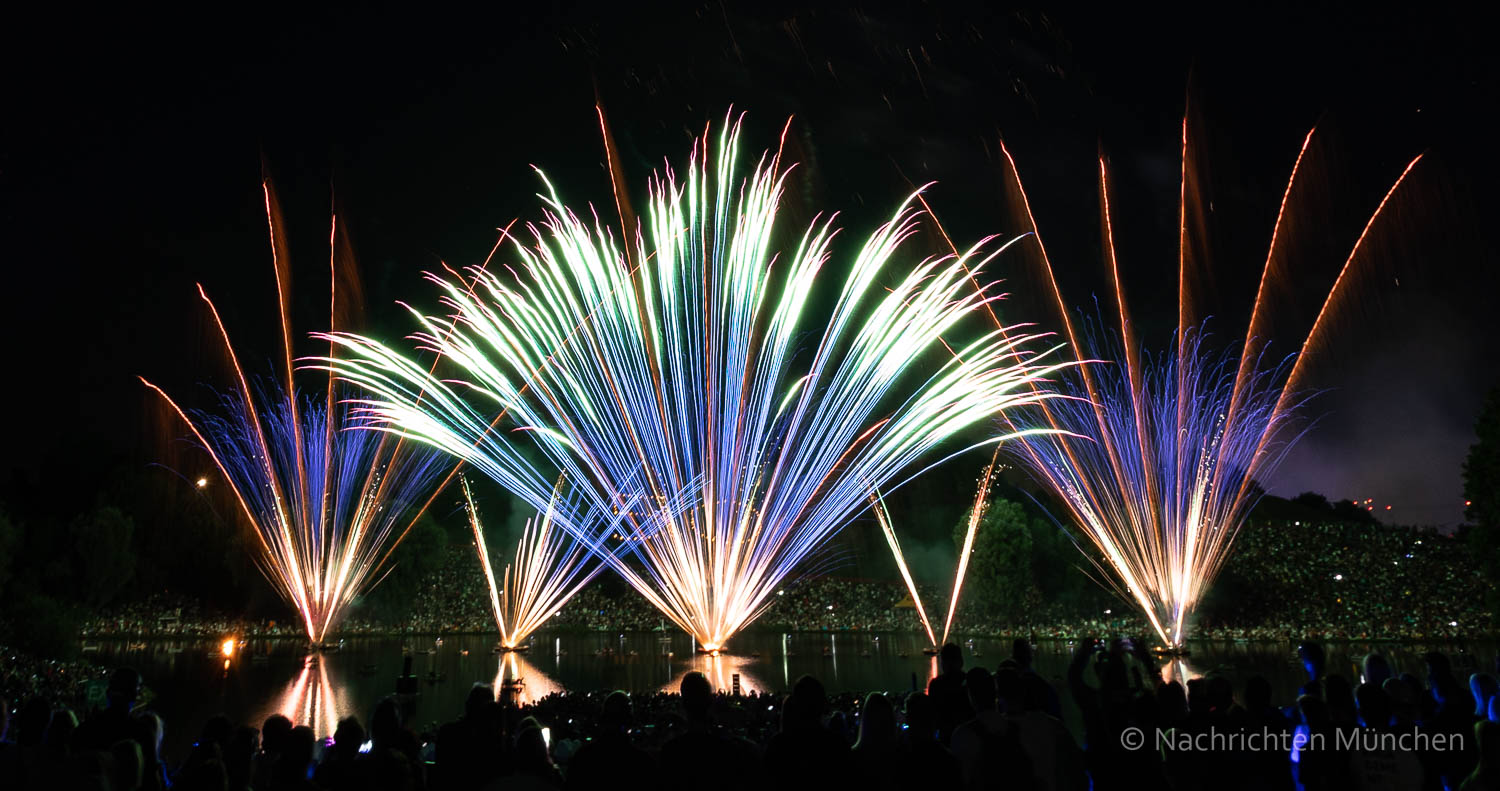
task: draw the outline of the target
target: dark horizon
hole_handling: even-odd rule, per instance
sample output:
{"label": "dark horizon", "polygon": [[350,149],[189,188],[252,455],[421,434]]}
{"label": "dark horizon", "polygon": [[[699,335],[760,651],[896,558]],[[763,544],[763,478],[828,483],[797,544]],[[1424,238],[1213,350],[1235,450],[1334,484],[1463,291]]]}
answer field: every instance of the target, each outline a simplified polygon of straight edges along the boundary
{"label": "dark horizon", "polygon": [[[677,14],[522,10],[500,18],[411,18],[397,8],[281,17],[261,12],[215,21],[131,14],[17,20],[6,52],[10,112],[0,128],[0,197],[19,311],[2,502],[32,505],[85,496],[115,467],[147,465],[161,451],[153,405],[135,377],[143,373],[178,393],[212,381],[195,282],[214,297],[247,361],[274,357],[274,289],[259,186],[264,162],[284,204],[302,307],[313,317],[330,208],[335,205],[361,258],[370,330],[397,336],[410,328],[395,299],[432,305],[422,269],[480,261],[494,243],[496,227],[537,217],[535,163],[576,203],[609,199],[594,102],[606,108],[627,169],[638,181],[663,160],[680,161],[692,136],[731,107],[747,112],[750,149],[771,145],[787,116],[793,118],[792,149],[805,171],[793,215],[839,209],[847,229],[881,220],[913,183],[936,180],[931,202],[957,240],[1016,232],[1003,224],[998,140],[1015,156],[1070,302],[1081,309],[1102,293],[1095,158],[1101,149],[1111,164],[1118,244],[1133,310],[1159,346],[1174,317],[1172,289],[1152,289],[1175,262],[1178,124],[1186,95],[1201,103],[1218,246],[1210,312],[1231,329],[1242,323],[1283,186],[1303,135],[1316,124],[1339,155],[1328,173],[1327,247],[1343,249],[1406,160],[1427,151],[1374,279],[1339,323],[1327,361],[1310,385],[1327,390],[1312,410],[1321,419],[1269,487],[1280,496],[1308,490],[1395,506],[1382,520],[1404,524],[1456,524],[1463,516],[1460,469],[1483,395],[1495,384],[1500,342],[1487,309],[1500,280],[1484,218],[1495,208],[1484,111],[1495,93],[1477,25],[1420,14],[1347,18],[1326,12],[1294,20],[999,15],[972,4],[949,10],[738,9],[703,3]],[[1318,268],[1287,310],[1302,313],[1331,276]],[[1008,283],[1023,319],[1045,318],[1023,281]]]}

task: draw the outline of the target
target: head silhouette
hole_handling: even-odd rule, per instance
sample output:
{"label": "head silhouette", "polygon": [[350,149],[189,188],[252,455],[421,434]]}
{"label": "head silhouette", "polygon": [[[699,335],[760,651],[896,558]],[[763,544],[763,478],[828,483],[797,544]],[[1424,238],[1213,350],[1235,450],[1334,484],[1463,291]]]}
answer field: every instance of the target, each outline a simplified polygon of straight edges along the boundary
{"label": "head silhouette", "polygon": [[963,658],[961,648],[955,643],[946,643],[940,650],[940,662],[941,672],[945,674],[956,674],[963,671]]}
{"label": "head silhouette", "polygon": [[622,691],[616,690],[608,695],[603,702],[601,716],[601,724],[606,732],[619,732],[629,729],[633,720],[632,705],[629,695]]}
{"label": "head silhouette", "polygon": [[1380,685],[1367,682],[1359,686],[1356,693],[1356,702],[1360,720],[1364,727],[1382,729],[1388,727],[1391,719],[1391,705],[1390,700]]}
{"label": "head silhouette", "polygon": [[516,767],[523,771],[546,771],[551,770],[552,764],[545,738],[540,723],[532,717],[526,717],[521,723],[516,738]]}
{"label": "head silhouette", "polygon": [[270,716],[264,721],[261,731],[261,740],[262,750],[267,753],[280,754],[283,750],[285,741],[294,726],[290,719],[279,713]]}
{"label": "head silhouette", "polygon": [[333,749],[336,755],[345,758],[352,758],[357,755],[360,747],[366,739],[366,732],[356,717],[350,716],[339,720],[335,732]]}
{"label": "head silhouette", "polygon": [[1367,683],[1383,684],[1385,680],[1392,677],[1393,673],[1385,657],[1377,652],[1371,652],[1363,659],[1363,674]]}
{"label": "head silhouette", "polygon": [[1029,640],[1024,638],[1016,638],[1012,644],[1012,657],[1020,668],[1024,670],[1030,669],[1033,661],[1033,649]]}
{"label": "head silhouette", "polygon": [[886,695],[879,693],[870,693],[865,699],[861,711],[858,740],[856,746],[862,749],[880,747],[894,741],[896,734],[896,724],[894,706]]}
{"label": "head silhouette", "polygon": [[908,735],[914,738],[929,740],[934,738],[936,730],[936,716],[930,699],[925,693],[918,691],[908,695],[904,704],[904,716],[907,727]]}
{"label": "head silhouette", "polygon": [[982,667],[974,667],[967,671],[965,681],[965,687],[967,691],[970,703],[976,711],[991,711],[997,708],[995,680],[988,671]]}
{"label": "head silhouette", "polygon": [[697,671],[691,671],[685,675],[680,685],[681,703],[684,713],[690,722],[701,723],[707,720],[712,697],[712,688],[705,675]]}
{"label": "head silhouette", "polygon": [[123,709],[127,711],[132,707],[138,699],[140,694],[141,680],[139,673],[130,667],[121,667],[112,674],[106,690],[107,706],[112,709]]}
{"label": "head silhouette", "polygon": [[371,722],[370,735],[376,745],[386,747],[393,746],[398,739],[402,726],[401,714],[394,698],[387,697],[378,703],[373,713]]}
{"label": "head silhouette", "polygon": [[469,719],[476,719],[481,718],[495,700],[495,693],[492,685],[481,682],[475,682],[471,688],[465,700],[465,717]]}
{"label": "head silhouette", "polygon": [[285,781],[306,779],[308,768],[313,760],[316,738],[312,729],[307,726],[296,726],[287,736],[283,752],[276,762],[276,775]]}

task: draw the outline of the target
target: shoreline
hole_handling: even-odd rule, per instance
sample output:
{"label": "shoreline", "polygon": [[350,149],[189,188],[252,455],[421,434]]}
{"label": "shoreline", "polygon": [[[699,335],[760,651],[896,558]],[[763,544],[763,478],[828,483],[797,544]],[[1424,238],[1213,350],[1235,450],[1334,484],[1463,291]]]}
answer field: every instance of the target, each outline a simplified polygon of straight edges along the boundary
{"label": "shoreline", "polygon": [[[1500,640],[1500,632],[1471,632],[1460,635],[1419,635],[1401,634],[1354,637],[1307,633],[1252,637],[1233,637],[1214,635],[1189,637],[1188,642],[1263,644],[1312,640],[1322,643],[1350,644],[1367,643],[1448,643],[1479,642]],[[265,634],[253,631],[246,632],[205,630],[193,633],[143,632],[85,633],[80,639],[82,643],[130,640],[158,641],[181,640],[220,640],[230,635],[244,640],[264,640],[276,642],[306,642],[305,636],[290,634]],[[951,642],[979,639],[992,640],[1026,638],[1035,641],[1053,641],[1072,642],[1089,637],[1137,634],[1130,630],[1111,629],[1083,632],[1067,635],[1041,635],[1028,631],[1002,632],[955,632]],[[338,636],[337,640],[386,639],[412,637],[437,638],[494,636],[498,642],[499,632],[484,630],[406,630],[392,629],[352,633]],[[924,633],[918,629],[823,629],[746,629],[743,634],[830,634],[895,635],[921,637]],[[589,634],[661,634],[683,637],[687,634],[678,630],[638,629],[596,629],[561,628],[548,630],[548,634],[584,635]]]}

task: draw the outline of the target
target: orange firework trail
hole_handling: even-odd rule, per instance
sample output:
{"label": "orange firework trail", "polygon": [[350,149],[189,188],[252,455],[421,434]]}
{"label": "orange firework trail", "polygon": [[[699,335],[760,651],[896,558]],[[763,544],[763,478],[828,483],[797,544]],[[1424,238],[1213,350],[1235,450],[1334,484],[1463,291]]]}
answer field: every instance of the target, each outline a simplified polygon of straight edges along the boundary
{"label": "orange firework trail", "polygon": [[946,643],[950,633],[966,574],[969,556],[972,552],[973,544],[986,507],[993,474],[998,460],[999,446],[982,474],[970,512],[963,546],[961,550],[948,610],[944,625],[942,642],[937,639],[896,536],[886,507],[878,492],[871,496],[871,506],[894,557],[899,570],[911,596],[920,621],[932,645],[936,647]]}

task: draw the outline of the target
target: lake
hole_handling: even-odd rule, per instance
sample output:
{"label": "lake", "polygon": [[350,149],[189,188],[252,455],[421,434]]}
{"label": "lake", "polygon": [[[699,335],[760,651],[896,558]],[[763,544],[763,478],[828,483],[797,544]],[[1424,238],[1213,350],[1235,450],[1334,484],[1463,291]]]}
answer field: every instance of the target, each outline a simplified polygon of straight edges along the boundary
{"label": "lake", "polygon": [[[167,720],[166,757],[182,759],[205,719],[221,711],[236,721],[257,726],[276,711],[327,736],[339,718],[353,714],[367,723],[372,706],[394,690],[406,656],[420,682],[409,723],[416,728],[457,717],[472,684],[520,677],[524,682],[523,701],[559,690],[673,690],[691,669],[704,672],[717,689],[731,690],[736,673],[742,689],[782,692],[805,673],[821,679],[830,692],[883,690],[901,693],[923,685],[935,671],[935,659],[920,654],[925,641],[914,633],[877,634],[865,632],[775,634],[750,631],[734,638],[731,653],[720,657],[697,656],[686,634],[574,632],[535,635],[528,652],[495,655],[496,635],[460,635],[424,636],[348,638],[341,651],[310,655],[301,640],[249,640],[226,656],[220,640],[104,641],[90,656],[101,665],[137,667],[154,696],[149,705]],[[1192,656],[1166,664],[1163,674],[1186,679],[1219,671],[1232,677],[1239,692],[1246,677],[1257,673],[1269,678],[1278,702],[1290,703],[1304,678],[1292,643],[1191,641]],[[1495,645],[1327,644],[1330,670],[1358,680],[1360,659],[1373,648],[1383,651],[1396,669],[1422,675],[1421,654],[1430,649],[1449,653],[1462,680],[1475,670],[1494,671]],[[1040,641],[1036,647],[1035,669],[1064,691],[1063,677],[1074,646],[1068,641]],[[1010,640],[980,639],[966,653],[967,663],[993,668],[1010,653]],[[1076,710],[1065,700],[1065,713],[1076,727]]]}

